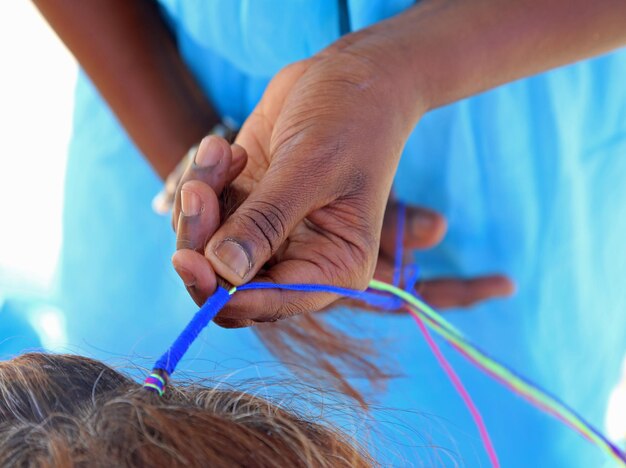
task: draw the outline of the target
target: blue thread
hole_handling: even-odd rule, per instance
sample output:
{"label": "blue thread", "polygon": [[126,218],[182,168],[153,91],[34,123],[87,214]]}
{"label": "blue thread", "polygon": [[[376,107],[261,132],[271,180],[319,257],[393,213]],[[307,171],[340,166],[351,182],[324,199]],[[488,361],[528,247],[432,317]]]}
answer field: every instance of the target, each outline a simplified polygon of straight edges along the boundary
{"label": "blue thread", "polygon": [[408,265],[405,269],[404,273],[405,277],[405,286],[404,290],[415,296],[420,297],[420,296],[415,289],[421,273],[420,268],[416,265]]}
{"label": "blue thread", "polygon": [[[305,292],[322,292],[331,293],[360,300],[376,308],[386,310],[396,310],[403,306],[403,301],[399,298],[372,290],[360,291],[330,285],[306,284],[249,283],[227,291],[223,287],[218,287],[215,292],[203,305],[171,346],[154,365],[154,370],[163,370],[169,377],[174,372],[179,362],[200,333],[221,310],[228,302],[235,291],[270,289],[276,289]],[[399,203],[397,215],[398,219],[396,238],[394,285],[398,286],[402,275],[403,243],[406,209],[404,203]],[[404,274],[410,279],[407,283],[407,287],[413,288],[420,270],[413,271],[409,266]]]}
{"label": "blue thread", "polygon": [[[360,291],[330,285],[304,284],[250,283],[239,287],[233,287],[230,291],[218,286],[215,292],[198,311],[187,326],[168,350],[156,363],[152,373],[146,380],[144,388],[155,391],[161,396],[168,378],[174,371],[179,362],[200,333],[228,302],[233,294],[238,290],[278,289],[305,292],[323,292],[332,293],[361,300],[380,309],[394,310],[399,308],[405,303],[402,299],[372,290]],[[408,266],[403,270],[402,265],[403,243],[405,209],[404,204],[400,204],[398,208],[398,231],[396,237],[395,266],[394,273],[394,285],[398,286],[402,274],[406,278],[405,291],[418,296],[414,289],[420,273],[418,266]],[[587,428],[603,441],[618,458],[626,463],[626,457],[622,451],[590,424],[586,424]],[[579,419],[585,421],[574,410],[554,396],[524,377],[509,369],[510,372],[518,378],[525,381],[565,407]],[[165,376],[160,375],[159,370],[166,372]],[[430,320],[427,316],[423,318]]]}
{"label": "blue thread", "polygon": [[396,233],[394,266],[393,283],[394,286],[399,287],[401,282],[402,274],[403,255],[404,249],[403,250],[406,211],[406,205],[402,202],[397,203],[397,220]]}
{"label": "blue thread", "polygon": [[237,291],[267,289],[275,289],[304,292],[322,292],[331,293],[360,300],[374,307],[389,310],[397,309],[403,305],[402,300],[392,296],[369,289],[365,291],[361,291],[329,285],[309,284],[288,284],[266,283],[248,283],[237,288]]}
{"label": "blue thread", "polygon": [[394,267],[393,285],[399,288],[402,278],[404,278],[405,284],[403,289],[412,294],[417,295],[415,288],[420,276],[420,268],[416,265],[408,265],[403,268],[404,243],[406,220],[406,205],[402,202],[398,202],[397,207],[397,220],[395,246]]}
{"label": "blue thread", "polygon": [[305,284],[248,283],[230,291],[218,286],[216,291],[197,312],[189,323],[171,346],[154,365],[153,370],[163,370],[169,376],[174,372],[179,362],[199,334],[228,302],[235,291],[270,289],[276,289],[305,292],[324,292],[336,294],[361,300],[374,307],[387,310],[395,310],[402,306],[402,300],[388,295],[370,290],[360,291],[329,285]]}
{"label": "blue thread", "polygon": [[215,292],[198,311],[172,345],[161,357],[155,364],[154,369],[160,369],[164,371],[169,375],[173,373],[180,360],[200,333],[226,304],[230,300],[231,296],[227,290],[219,286]]}

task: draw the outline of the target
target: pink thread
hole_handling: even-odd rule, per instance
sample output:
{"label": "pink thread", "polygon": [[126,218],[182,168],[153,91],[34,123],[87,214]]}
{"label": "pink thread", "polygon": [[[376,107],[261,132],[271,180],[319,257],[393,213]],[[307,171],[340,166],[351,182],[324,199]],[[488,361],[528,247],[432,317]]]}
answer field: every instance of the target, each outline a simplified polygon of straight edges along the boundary
{"label": "pink thread", "polygon": [[428,330],[420,317],[411,313],[411,315],[419,327],[427,343],[438,362],[448,377],[468,409],[479,432],[481,440],[490,460],[491,463],[494,468],[499,468],[500,464],[495,450],[481,414],[476,406],[456,373],[449,362],[446,359],[438,346],[431,336]]}
{"label": "pink thread", "polygon": [[531,395],[526,395],[522,394],[511,384],[487,368],[481,366],[476,359],[475,359],[464,350],[452,342],[451,346],[472,363],[489,376],[511,391],[515,394],[520,396],[533,404],[541,410],[554,417],[559,421],[576,431],[577,431],[587,440],[593,442],[593,441],[588,435],[581,432],[578,429],[559,413]]}

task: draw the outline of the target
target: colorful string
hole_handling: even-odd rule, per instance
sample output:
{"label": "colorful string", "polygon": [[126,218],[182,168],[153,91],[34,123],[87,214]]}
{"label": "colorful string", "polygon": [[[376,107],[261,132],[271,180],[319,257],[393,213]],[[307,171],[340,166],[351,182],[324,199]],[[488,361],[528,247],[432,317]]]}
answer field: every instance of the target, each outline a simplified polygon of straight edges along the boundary
{"label": "colorful string", "polygon": [[468,409],[478,429],[480,437],[491,463],[494,468],[500,466],[499,460],[482,416],[462,382],[459,376],[457,375],[452,366],[447,360],[430,334],[422,319],[417,315],[412,315],[433,354],[453,385],[455,389],[462,399],[465,405]]}
{"label": "colorful string", "polygon": [[172,345],[161,357],[155,364],[154,369],[163,370],[169,377],[173,373],[179,362],[200,333],[226,304],[231,298],[231,293],[219,286],[216,291],[198,311]]}
{"label": "colorful string", "polygon": [[[469,412],[479,433],[481,441],[491,463],[494,468],[498,468],[500,464],[495,448],[481,414],[453,367],[445,357],[431,336],[421,318],[416,315],[412,315],[424,337],[426,342],[439,365],[447,376]],[[419,277],[419,272],[418,268],[403,267],[404,245],[406,214],[406,207],[404,203],[399,203],[397,207],[397,214],[394,265],[393,286],[399,287],[404,276],[405,281],[404,290],[415,295],[415,286]]]}
{"label": "colorful string", "polygon": [[145,389],[146,388],[156,392],[161,396],[163,395],[165,387],[167,382],[165,378],[159,372],[153,371],[145,380],[143,385]]}
{"label": "colorful string", "polygon": [[[415,320],[432,352],[468,408],[477,427],[487,453],[493,466],[499,466],[497,456],[482,417],[456,373],[428,332],[426,325],[440,336],[465,358],[496,380],[540,409],[558,419],[596,445],[613,459],[626,467],[626,455],[600,432],[575,411],[557,398],[528,379],[518,374],[480,349],[413,292],[419,271],[414,267],[402,268],[402,253],[405,211],[403,205],[398,212],[398,220],[393,285],[372,279],[366,292],[328,285],[301,284],[249,283],[229,290],[219,287],[199,310],[172,345],[155,364],[152,373],[144,381],[144,388],[162,396],[168,380],[184,355],[200,333],[229,301],[236,291],[267,289],[278,289],[305,292],[325,292],[360,300],[380,310],[396,310],[404,306]],[[405,280],[405,290],[399,287],[403,275]]]}
{"label": "colorful string", "polygon": [[175,342],[154,366],[154,372],[164,371],[168,377],[172,375],[179,361],[200,332],[224,306],[236,291],[263,289],[278,289],[307,292],[327,292],[362,300],[372,306],[384,309],[397,309],[401,303],[405,303],[412,315],[420,319],[471,362],[498,381],[542,410],[554,416],[598,446],[615,460],[626,466],[626,455],[580,415],[557,398],[488,355],[468,340],[454,327],[429,306],[417,297],[395,286],[372,279],[369,289],[363,292],[334,286],[303,284],[250,283],[227,291],[223,288],[219,288],[214,295],[209,298]]}
{"label": "colorful string", "polygon": [[598,446],[613,459],[626,466],[626,454],[610,441],[598,430],[575,411],[559,399],[528,379],[520,375],[490,356],[468,340],[458,331],[429,306],[418,298],[392,285],[373,280],[370,284],[370,288],[379,291],[386,291],[401,298],[408,303],[411,314],[424,320],[429,327],[451,344],[453,348],[482,370],[515,393],[521,396],[542,410],[552,415]]}

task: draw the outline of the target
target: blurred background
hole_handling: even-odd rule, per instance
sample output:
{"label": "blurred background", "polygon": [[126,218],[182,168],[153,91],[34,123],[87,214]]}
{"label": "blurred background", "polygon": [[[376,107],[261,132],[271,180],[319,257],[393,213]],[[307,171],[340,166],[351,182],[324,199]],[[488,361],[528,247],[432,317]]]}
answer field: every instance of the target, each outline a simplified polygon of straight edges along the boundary
{"label": "blurred background", "polygon": [[[55,272],[60,250],[63,188],[66,152],[70,134],[74,87],[77,73],[77,63],[30,2],[0,2],[0,56],[3,60],[0,82],[0,152],[0,281],[0,360],[28,347],[53,349],[63,349],[65,342],[63,315],[54,302]],[[626,431],[626,377],[623,384],[616,387],[610,402],[606,423],[607,433],[617,439]]]}
{"label": "blurred background", "polygon": [[54,273],[59,253],[61,234],[61,216],[64,166],[67,144],[70,136],[73,95],[77,66],[73,58],[30,2],[0,2],[0,56],[3,60],[0,91],[0,121],[2,129],[0,143],[0,212],[1,216],[0,247],[0,355],[6,355],[23,347],[42,344],[53,348],[63,343],[63,318],[52,302],[54,287]]}

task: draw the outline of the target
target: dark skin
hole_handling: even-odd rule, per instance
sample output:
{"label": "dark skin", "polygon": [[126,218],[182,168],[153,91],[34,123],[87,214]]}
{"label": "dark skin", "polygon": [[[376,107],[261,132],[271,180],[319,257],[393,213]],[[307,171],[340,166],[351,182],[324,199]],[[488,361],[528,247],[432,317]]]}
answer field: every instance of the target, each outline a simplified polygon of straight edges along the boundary
{"label": "dark skin", "polygon": [[199,141],[220,120],[179,54],[174,39],[163,20],[156,2],[149,0],[91,0],[78,2],[71,0],[33,0],[35,4],[78,60],[141,151],[162,179],[171,172],[188,149]]}
{"label": "dark skin", "polygon": [[[173,263],[191,295],[199,305],[211,294],[220,280],[209,267],[204,252],[207,241],[220,225],[220,214],[226,205],[228,211],[242,202],[241,193],[230,194],[227,198],[223,196],[224,187],[239,174],[247,158],[245,151],[239,144],[230,145],[220,137],[208,136],[202,142],[195,159],[221,161],[210,168],[202,168],[195,164],[189,168],[183,179],[181,196],[177,201],[173,216],[177,221],[177,251],[173,257]],[[435,307],[442,308],[469,306],[487,297],[511,291],[512,286],[507,278],[495,275],[465,280],[442,278],[420,282],[418,290],[425,300]],[[421,208],[407,207],[404,236],[405,261],[410,261],[409,250],[431,248],[443,238],[446,228],[444,219],[435,212]],[[393,277],[398,206],[391,201],[385,212],[384,226],[381,233],[379,253],[375,268],[374,276],[382,281],[391,282]],[[284,262],[294,248],[300,259],[307,254],[313,258],[318,255],[326,256],[332,254],[334,246],[331,242],[326,243],[320,251],[314,242],[309,246],[306,239],[301,241],[297,239],[286,246],[272,259],[254,280],[267,280],[272,273],[272,269]],[[222,314],[216,320],[221,326],[234,327],[249,326],[258,321],[271,321],[282,317],[264,317],[260,319],[239,319]],[[309,228],[306,222],[302,229],[302,235],[307,237]],[[332,303],[337,299],[329,295]],[[222,280],[222,286],[229,286]]]}
{"label": "dark skin", "polygon": [[[172,261],[198,304],[213,292],[218,276],[235,285],[253,281],[330,284],[362,290],[389,254],[387,239],[393,238],[393,212],[385,216],[393,178],[405,140],[425,112],[450,102],[535,73],[611,50],[626,43],[626,3],[622,0],[514,0],[504,3],[494,0],[451,1],[427,0],[395,17],[345,37],[312,58],[288,66],[273,79],[258,106],[244,124],[233,149],[224,143],[220,155],[226,154],[220,182],[211,182],[210,170],[191,167],[181,188],[174,216],[181,248]],[[84,11],[77,13],[74,2],[38,0],[38,5],[90,74],[133,137],[156,167],[165,167],[156,149],[175,147],[163,140],[184,141],[174,129],[204,113],[207,103],[196,102],[197,93],[189,88],[185,105],[198,107],[184,110],[176,91],[166,99],[157,92],[145,97],[144,80],[158,80],[163,70],[157,66],[141,73],[127,75],[133,98],[160,111],[157,123],[166,127],[162,133],[146,125],[138,118],[122,117],[139,111],[117,96],[119,87],[107,83],[116,79],[110,69],[118,65],[88,59],[91,49],[110,47],[103,39],[77,45],[91,36],[75,24],[85,22]],[[220,316],[225,324],[239,326],[325,308],[338,298],[327,294],[309,294],[268,290],[238,294]],[[505,278],[497,276],[478,279],[455,279],[423,284],[422,293],[437,306],[468,305],[484,299],[511,294],[513,285]],[[446,227],[442,217],[424,210],[413,210],[411,216],[431,220],[416,235],[422,247],[436,245]],[[219,197],[222,186],[239,173],[231,184],[241,204],[227,219],[220,218]],[[162,39],[133,34],[125,48],[154,54],[155,46],[135,44]],[[174,90],[186,89],[185,71],[178,71],[168,82],[175,83]],[[106,10],[125,10],[130,2],[106,2]],[[78,9],[105,8],[103,1],[96,1]],[[188,214],[180,215],[181,200]],[[201,155],[211,154],[206,143]],[[103,23],[94,20],[91,28]]]}

